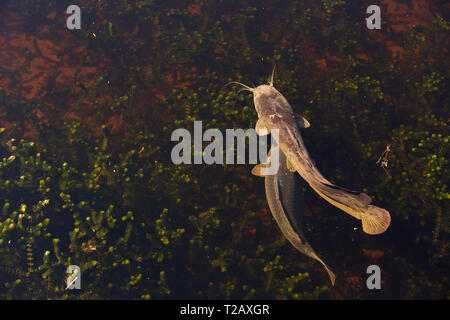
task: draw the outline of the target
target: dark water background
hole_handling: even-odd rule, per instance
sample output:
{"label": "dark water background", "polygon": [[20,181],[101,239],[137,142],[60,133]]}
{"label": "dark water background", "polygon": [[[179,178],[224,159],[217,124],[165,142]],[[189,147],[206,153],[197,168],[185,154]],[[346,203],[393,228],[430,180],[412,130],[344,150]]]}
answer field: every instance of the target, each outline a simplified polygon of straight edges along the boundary
{"label": "dark water background", "polygon": [[[448,220],[448,5],[443,1],[380,1],[382,30],[367,30],[365,23],[367,2],[363,1],[80,1],[82,30],[67,31],[65,11],[70,1],[0,1],[0,122],[1,126],[0,207],[0,298],[75,299],[121,298],[350,299],[447,299],[449,295]],[[313,247],[338,275],[333,288],[320,264],[300,254],[283,238],[268,210],[262,179],[250,175],[252,165],[172,165],[170,133],[177,128],[192,129],[194,120],[203,120],[203,128],[253,128],[257,118],[250,95],[222,85],[232,80],[258,84],[266,82],[275,63],[277,67],[275,86],[312,125],[301,134],[320,171],[334,183],[369,194],[375,203],[391,212],[392,224],[384,234],[372,237],[362,232],[360,222],[326,203],[305,184],[304,230]],[[73,263],[82,269],[82,291],[65,291],[65,268]],[[381,291],[366,289],[366,267],[376,263],[382,271]],[[388,144],[392,144],[386,171],[375,163]]]}

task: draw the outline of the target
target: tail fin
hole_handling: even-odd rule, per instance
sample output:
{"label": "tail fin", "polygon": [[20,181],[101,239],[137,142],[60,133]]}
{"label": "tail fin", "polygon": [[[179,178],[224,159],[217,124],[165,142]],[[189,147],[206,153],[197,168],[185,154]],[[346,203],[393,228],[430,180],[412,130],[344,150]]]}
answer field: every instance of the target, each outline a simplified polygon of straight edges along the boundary
{"label": "tail fin", "polygon": [[336,277],[332,270],[324,263],[322,263],[330,278],[330,280],[332,284],[333,287],[335,285],[335,281]]}
{"label": "tail fin", "polygon": [[335,281],[336,277],[334,273],[330,268],[331,267],[327,267],[329,266],[319,258],[319,260],[318,260],[324,267],[328,274],[330,278],[331,284],[332,282],[332,286],[336,285],[335,284]]}
{"label": "tail fin", "polygon": [[388,211],[379,207],[372,205],[368,205],[364,208],[360,207],[356,208],[349,206],[356,203],[349,201],[348,203],[344,204],[331,198],[331,197],[336,198],[334,193],[328,196],[323,193],[328,191],[322,188],[320,190],[312,185],[310,186],[323,198],[338,208],[358,219],[362,220],[363,231],[368,234],[374,235],[384,233],[389,226],[391,219],[390,215]]}
{"label": "tail fin", "polygon": [[[331,269],[311,248],[311,252],[310,252],[309,256],[314,259],[321,263],[327,272],[330,278],[330,280],[332,284],[333,287],[335,284],[336,275],[334,273]],[[308,245],[309,247],[309,244]]]}
{"label": "tail fin", "polygon": [[388,211],[379,207],[373,205],[369,205],[367,209],[361,214],[362,226],[365,233],[373,235],[382,233],[386,231],[390,224],[391,220],[390,215]]}

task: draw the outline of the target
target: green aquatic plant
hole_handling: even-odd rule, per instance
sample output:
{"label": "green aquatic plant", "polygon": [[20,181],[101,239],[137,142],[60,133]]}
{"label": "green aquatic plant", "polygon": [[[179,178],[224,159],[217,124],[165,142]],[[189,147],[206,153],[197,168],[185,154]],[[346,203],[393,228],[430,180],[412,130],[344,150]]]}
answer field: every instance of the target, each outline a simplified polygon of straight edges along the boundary
{"label": "green aquatic plant", "polygon": [[[1,266],[7,266],[14,260],[17,272],[8,267],[0,269],[8,275],[4,288],[9,296],[60,298],[69,297],[64,285],[64,269],[72,263],[80,266],[85,294],[92,297],[113,296],[127,292],[126,296],[140,298],[172,296],[183,296],[183,292],[178,292],[176,283],[187,279],[178,278],[199,262],[202,267],[219,268],[222,273],[235,264],[235,252],[230,248],[211,243],[211,239],[219,239],[217,233],[225,234],[217,215],[220,211],[213,208],[197,215],[184,216],[190,221],[183,224],[174,223],[174,217],[178,216],[187,208],[181,206],[180,194],[172,190],[180,190],[182,185],[188,187],[191,182],[184,170],[165,168],[158,163],[142,166],[137,164],[145,156],[134,149],[115,158],[109,151],[107,133],[97,146],[87,150],[88,165],[69,158],[61,164],[48,162],[45,157],[53,151],[37,152],[33,143],[8,139],[4,133],[2,139],[2,153],[5,157],[0,168],[0,175],[3,182],[2,199],[6,199],[3,205],[0,244],[2,255]],[[171,208],[162,208],[160,215],[151,214],[158,208],[148,209],[148,203],[160,188],[150,181],[144,183],[145,179],[159,179],[161,174],[168,174],[167,197],[175,200]],[[244,296],[256,290],[247,285],[249,289],[236,291],[218,280],[220,289],[215,295],[237,296],[241,291]],[[75,145],[79,143],[78,133],[81,128],[79,123],[67,125],[67,140]],[[121,282],[110,281],[121,273]],[[231,202],[225,201],[228,205],[237,206],[238,199]],[[197,281],[200,274],[193,277],[191,286]],[[38,292],[27,288],[39,287]],[[149,249],[142,250],[144,242]],[[193,211],[202,210],[194,206]],[[247,264],[244,258],[241,263]]]}
{"label": "green aquatic plant", "polygon": [[[134,2],[84,0],[83,5],[83,29],[67,37],[54,39],[48,34],[37,34],[57,44],[57,55],[64,57],[76,46],[81,49],[74,61],[76,95],[60,79],[68,65],[56,65],[44,73],[43,98],[26,102],[20,82],[35,54],[47,61],[37,45],[30,46],[15,66],[1,66],[0,76],[21,88],[0,87],[0,114],[6,128],[0,138],[0,276],[5,280],[0,286],[1,298],[95,299],[100,298],[158,299],[163,298],[304,299],[338,297],[351,298],[373,297],[353,283],[355,278],[366,265],[380,262],[361,255],[361,249],[376,248],[384,254],[386,287],[379,296],[402,298],[448,297],[448,191],[447,148],[448,78],[441,53],[449,23],[442,18],[410,28],[397,43],[404,52],[393,54],[385,32],[380,39],[363,28],[366,3],[343,1],[268,1],[201,1],[173,4],[150,0]],[[338,280],[333,291],[325,287],[328,279],[319,266],[298,255],[282,237],[267,209],[262,182],[250,176],[251,166],[225,165],[175,165],[170,161],[171,131],[181,127],[191,130],[193,121],[202,119],[204,128],[253,128],[257,119],[251,95],[223,85],[230,81],[266,83],[274,64],[278,65],[274,84],[311,124],[302,134],[311,154],[327,178],[370,194],[376,202],[390,210],[393,224],[384,236],[366,238],[350,218],[344,217],[306,191],[306,202],[314,214],[304,220],[318,247],[336,266]],[[18,13],[46,17],[55,10],[56,1],[8,1],[6,7]],[[66,269],[71,263],[79,266],[82,273],[82,292],[66,290]],[[380,168],[377,160],[389,143],[391,147],[386,168]],[[86,67],[99,67],[91,79],[80,72]],[[45,24],[58,23],[45,17]]]}

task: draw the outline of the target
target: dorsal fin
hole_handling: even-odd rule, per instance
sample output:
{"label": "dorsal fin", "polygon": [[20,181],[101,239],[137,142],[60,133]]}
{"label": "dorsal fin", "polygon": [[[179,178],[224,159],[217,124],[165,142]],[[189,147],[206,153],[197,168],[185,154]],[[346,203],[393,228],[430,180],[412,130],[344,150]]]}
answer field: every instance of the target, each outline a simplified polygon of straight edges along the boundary
{"label": "dorsal fin", "polygon": [[271,77],[269,84],[271,86],[273,86],[274,78],[275,69],[276,65],[274,65]]}

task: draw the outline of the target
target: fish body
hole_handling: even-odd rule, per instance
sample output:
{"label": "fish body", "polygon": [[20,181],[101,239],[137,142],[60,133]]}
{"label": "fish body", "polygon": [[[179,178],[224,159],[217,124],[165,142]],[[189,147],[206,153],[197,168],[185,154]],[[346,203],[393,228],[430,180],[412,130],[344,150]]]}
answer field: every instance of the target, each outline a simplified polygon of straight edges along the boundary
{"label": "fish body", "polygon": [[293,113],[292,108],[287,100],[273,85],[273,71],[271,82],[267,85],[261,85],[255,88],[251,88],[238,82],[234,82],[244,87],[244,90],[253,92],[254,103],[258,116],[258,120],[256,124],[256,133],[260,135],[268,134],[274,129],[278,129],[278,138],[276,141],[287,159],[286,166],[291,171],[297,171],[301,176],[320,196],[333,205],[356,218],[362,221],[362,230],[368,234],[379,234],[384,232],[389,227],[391,218],[389,212],[384,209],[370,204],[372,199],[366,194],[362,192],[350,190],[336,185],[327,180],[319,171],[309,155],[300,133],[299,126],[308,127],[310,123],[301,116],[297,116]]}
{"label": "fish body", "polygon": [[[334,285],[336,276],[329,267],[315,252],[308,242],[303,233],[301,226],[303,213],[305,209],[305,204],[301,192],[301,185],[300,178],[297,173],[291,171],[287,168],[285,155],[281,151],[279,154],[279,165],[278,172],[273,175],[265,175],[265,191],[270,210],[279,228],[288,241],[299,251],[309,257],[318,261],[323,265],[327,272],[333,285]],[[261,164],[256,166],[252,171],[253,174],[260,175],[260,168],[265,165]]]}

